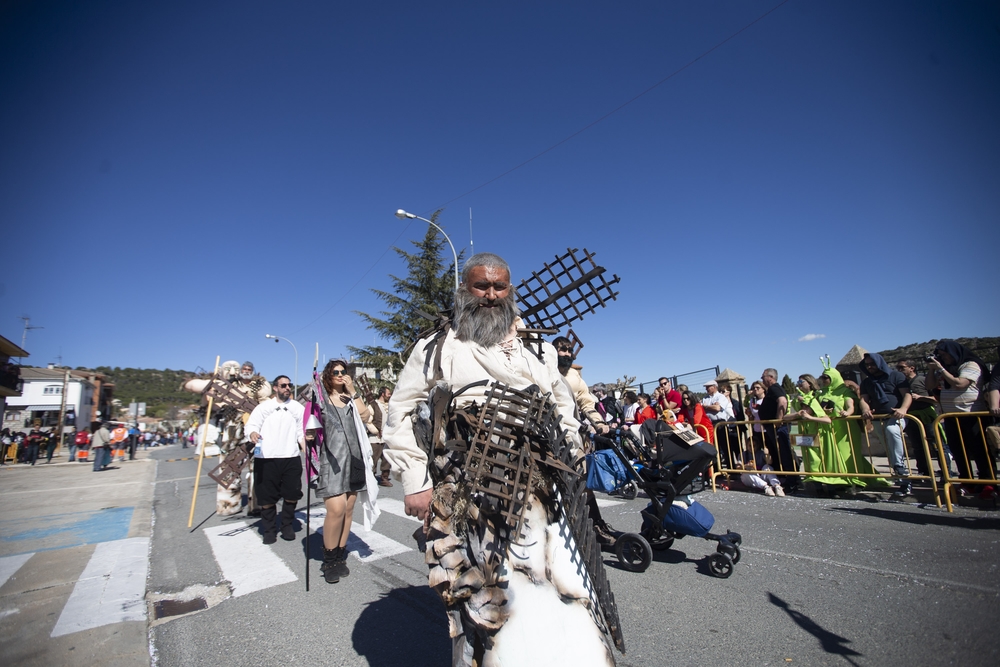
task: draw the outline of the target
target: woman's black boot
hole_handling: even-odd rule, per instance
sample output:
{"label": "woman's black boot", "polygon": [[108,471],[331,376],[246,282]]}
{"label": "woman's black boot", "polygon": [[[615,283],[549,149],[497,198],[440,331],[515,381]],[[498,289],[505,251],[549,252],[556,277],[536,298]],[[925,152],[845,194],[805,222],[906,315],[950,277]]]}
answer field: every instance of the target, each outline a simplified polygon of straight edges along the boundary
{"label": "woman's black boot", "polygon": [[335,551],[337,552],[335,564],[336,572],[339,578],[347,577],[350,573],[346,563],[347,555],[346,547],[340,547]]}
{"label": "woman's black boot", "polygon": [[328,584],[339,583],[340,577],[337,571],[337,556],[339,552],[339,548],[331,549],[323,548],[323,564],[321,567],[325,580]]}

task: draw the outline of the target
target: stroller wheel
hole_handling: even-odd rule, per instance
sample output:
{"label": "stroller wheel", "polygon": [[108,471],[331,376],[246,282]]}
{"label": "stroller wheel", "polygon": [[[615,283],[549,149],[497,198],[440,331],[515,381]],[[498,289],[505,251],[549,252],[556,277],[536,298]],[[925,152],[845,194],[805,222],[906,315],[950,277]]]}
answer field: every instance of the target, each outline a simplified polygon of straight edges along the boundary
{"label": "stroller wheel", "polygon": [[640,535],[633,533],[626,533],[617,538],[615,549],[618,560],[625,569],[635,572],[642,572],[646,570],[652,561],[652,550],[648,542]]}
{"label": "stroller wheel", "polygon": [[733,561],[730,557],[723,553],[715,553],[710,555],[708,561],[709,569],[712,575],[719,578],[728,578],[732,574],[734,567]]}
{"label": "stroller wheel", "polygon": [[620,488],[621,497],[627,500],[632,500],[636,498],[638,494],[638,486],[634,480],[630,480]]}
{"label": "stroller wheel", "polygon": [[738,546],[735,549],[735,553],[731,557],[732,562],[734,565],[740,562],[741,556],[741,552]]}

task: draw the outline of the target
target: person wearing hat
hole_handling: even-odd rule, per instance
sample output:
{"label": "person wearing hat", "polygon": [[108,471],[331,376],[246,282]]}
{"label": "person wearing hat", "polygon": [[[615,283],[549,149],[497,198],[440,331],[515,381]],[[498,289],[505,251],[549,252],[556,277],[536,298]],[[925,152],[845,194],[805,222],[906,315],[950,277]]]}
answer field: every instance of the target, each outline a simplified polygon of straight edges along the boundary
{"label": "person wearing hat", "polygon": [[[713,379],[704,383],[707,396],[701,400],[701,404],[707,416],[712,423],[714,433],[717,424],[726,422],[734,418],[732,403],[723,393],[718,390],[718,382]],[[726,447],[719,443],[719,452],[725,466],[728,459]]]}

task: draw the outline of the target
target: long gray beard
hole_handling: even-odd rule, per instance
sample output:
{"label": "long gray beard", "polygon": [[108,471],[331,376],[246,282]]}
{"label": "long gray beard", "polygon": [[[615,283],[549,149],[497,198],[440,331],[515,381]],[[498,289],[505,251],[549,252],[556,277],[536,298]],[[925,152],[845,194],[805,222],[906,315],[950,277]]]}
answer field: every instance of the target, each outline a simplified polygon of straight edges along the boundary
{"label": "long gray beard", "polygon": [[518,313],[513,290],[509,292],[507,297],[497,301],[499,307],[489,308],[480,306],[481,299],[461,288],[456,292],[455,301],[454,326],[458,339],[471,341],[486,347],[491,347],[500,343],[507,337]]}

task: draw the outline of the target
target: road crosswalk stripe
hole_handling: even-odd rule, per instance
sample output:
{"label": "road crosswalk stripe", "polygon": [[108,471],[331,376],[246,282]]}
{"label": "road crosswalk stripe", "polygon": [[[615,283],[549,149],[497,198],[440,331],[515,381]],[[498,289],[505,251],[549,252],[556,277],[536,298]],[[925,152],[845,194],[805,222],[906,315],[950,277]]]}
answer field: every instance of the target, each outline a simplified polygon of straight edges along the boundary
{"label": "road crosswalk stripe", "polygon": [[606,498],[596,498],[596,502],[599,507],[610,507],[618,505],[623,504],[623,501],[614,500]]}
{"label": "road crosswalk stripe", "polygon": [[10,577],[17,572],[24,563],[34,555],[33,553],[27,553],[4,557],[0,557],[0,586],[3,586]]}
{"label": "road crosswalk stripe", "polygon": [[[351,533],[348,538],[347,547],[348,553],[362,562],[367,563],[409,551],[414,549],[373,530],[366,532],[361,524],[352,521]],[[310,524],[311,531],[321,533],[326,514],[325,509],[311,511]],[[305,519],[304,513],[298,513],[301,519]],[[378,504],[384,509],[381,500]]]}
{"label": "road crosswalk stripe", "polygon": [[273,552],[269,546],[263,544],[261,539],[244,521],[231,524],[204,529],[216,560],[225,578],[231,583],[234,597],[239,597],[263,589],[297,580],[298,578],[279,556]]}
{"label": "road crosswalk stripe", "polygon": [[388,498],[380,498],[377,502],[379,509],[386,512],[420,524],[424,523],[419,518],[412,516],[406,515],[404,502],[396,499]]}
{"label": "road crosswalk stripe", "polygon": [[127,621],[146,621],[145,593],[149,554],[149,537],[137,537],[99,543],[69,597],[51,634],[55,637],[110,624]]}

